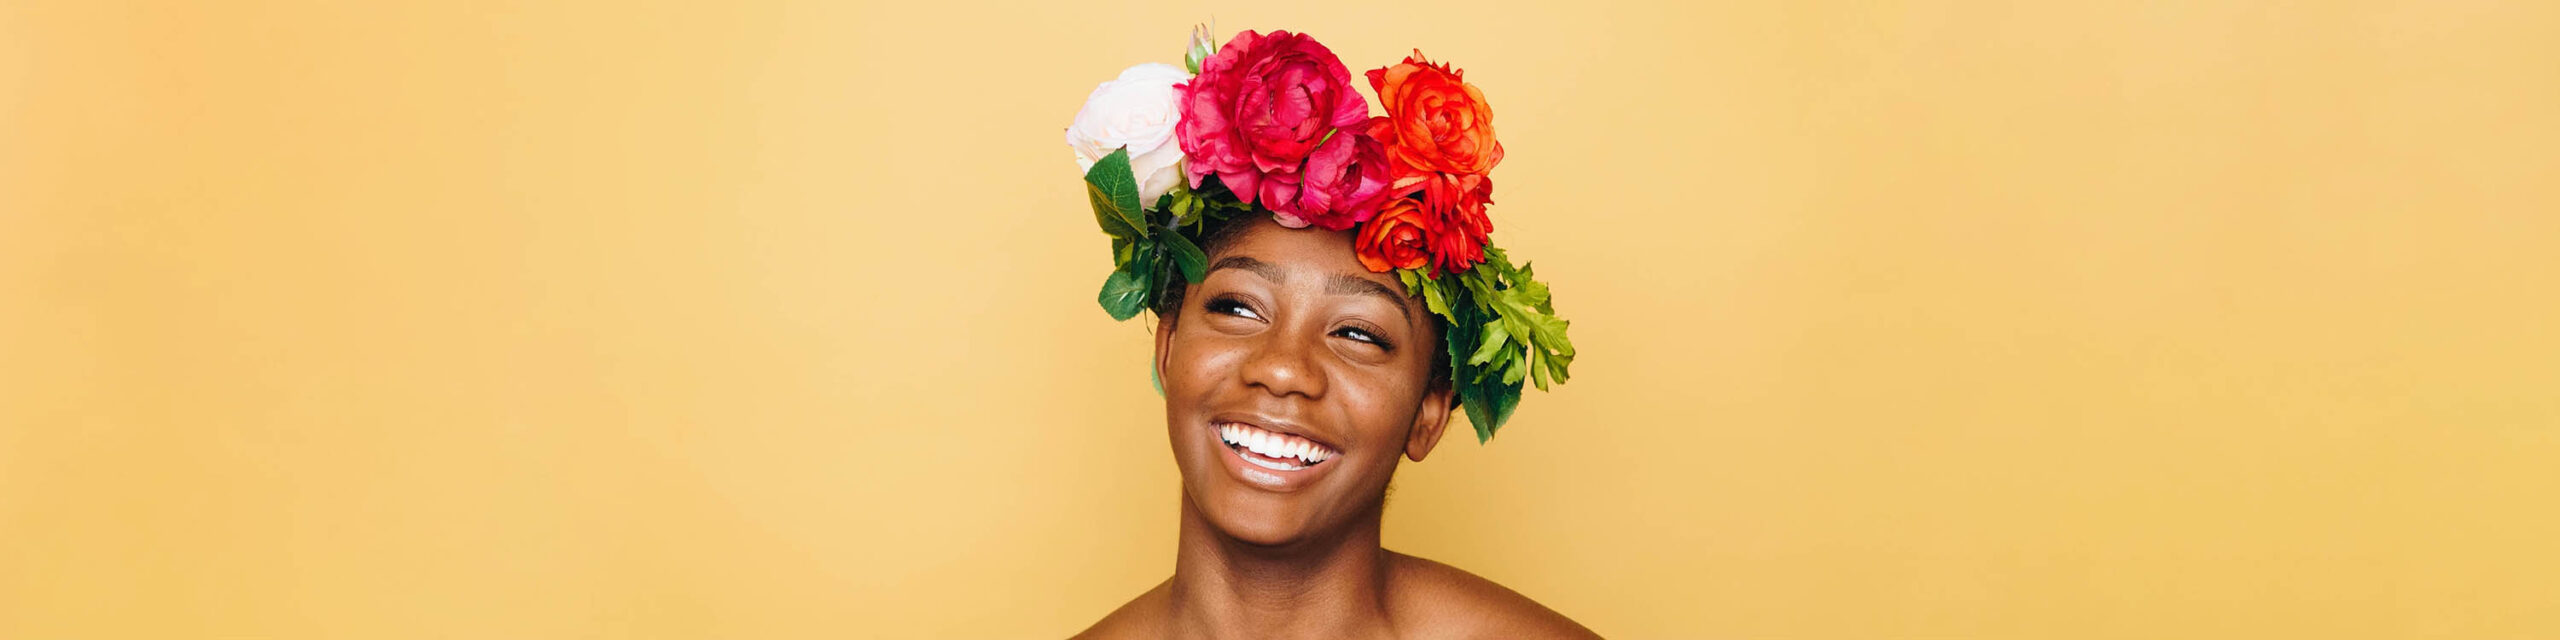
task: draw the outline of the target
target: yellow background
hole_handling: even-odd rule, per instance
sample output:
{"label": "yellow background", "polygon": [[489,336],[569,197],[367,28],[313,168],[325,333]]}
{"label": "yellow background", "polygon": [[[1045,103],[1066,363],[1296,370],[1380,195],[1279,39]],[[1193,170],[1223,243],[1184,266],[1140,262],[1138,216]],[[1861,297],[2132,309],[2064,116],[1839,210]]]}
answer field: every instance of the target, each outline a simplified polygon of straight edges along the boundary
{"label": "yellow background", "polygon": [[2560,619],[2560,5],[2544,2],[1761,3],[1746,7],[1596,2],[878,3],[125,2],[18,0],[0,4],[0,637],[1045,637],[1073,632],[1169,573],[1177,493],[1139,323],[1112,324],[1092,299],[1109,266],[1060,132],[1093,85],[1140,61],[1177,62],[1189,23],[1311,32],[1362,71],[1418,48],[1463,67],[1494,102],[1504,143],[1495,236],[1551,280],[1583,354],[1570,387],[1532,397],[1492,446],[1456,439],[1401,477],[1387,520],[1389,546],[1475,570],[1617,637],[2555,637]]}

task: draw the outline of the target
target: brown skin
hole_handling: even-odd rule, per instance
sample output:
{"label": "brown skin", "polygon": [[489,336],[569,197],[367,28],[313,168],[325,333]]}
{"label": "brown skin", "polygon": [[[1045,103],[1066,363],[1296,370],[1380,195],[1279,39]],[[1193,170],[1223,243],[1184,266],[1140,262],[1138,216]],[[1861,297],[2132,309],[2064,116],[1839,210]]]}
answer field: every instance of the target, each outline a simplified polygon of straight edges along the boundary
{"label": "brown skin", "polygon": [[[1205,281],[1189,287],[1178,312],[1157,327],[1155,357],[1165,393],[1169,438],[1184,486],[1175,574],[1087,629],[1077,638],[1353,638],[1598,637],[1587,629],[1509,589],[1450,566],[1382,549],[1380,528],[1386,488],[1401,458],[1421,462],[1438,444],[1451,415],[1450,387],[1433,376],[1433,354],[1441,347],[1437,319],[1391,275],[1368,272],[1354,257],[1349,232],[1282,228],[1265,216],[1218,249]],[[1318,466],[1339,465],[1298,486],[1276,488],[1240,481],[1224,457],[1234,455],[1217,439],[1213,422],[1240,415],[1329,445],[1340,454]]]}

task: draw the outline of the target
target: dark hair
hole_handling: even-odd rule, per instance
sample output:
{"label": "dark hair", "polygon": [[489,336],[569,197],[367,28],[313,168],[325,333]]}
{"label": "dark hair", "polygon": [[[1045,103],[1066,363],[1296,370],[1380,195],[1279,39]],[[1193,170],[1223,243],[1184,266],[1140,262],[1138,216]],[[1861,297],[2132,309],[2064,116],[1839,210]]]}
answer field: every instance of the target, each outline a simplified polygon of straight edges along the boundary
{"label": "dark hair", "polygon": [[[1271,214],[1257,207],[1252,213],[1205,221],[1196,242],[1206,255],[1215,256],[1219,253],[1256,220]],[[1156,290],[1152,292],[1150,309],[1160,322],[1169,322],[1178,317],[1189,285],[1178,272],[1158,273],[1153,280]],[[1452,365],[1445,344],[1435,341],[1432,350],[1432,386],[1450,385],[1453,379]],[[1447,329],[1443,320],[1426,310],[1425,314],[1444,326],[1440,328],[1444,335]],[[1452,393],[1450,402],[1453,408],[1458,404],[1457,394]]]}

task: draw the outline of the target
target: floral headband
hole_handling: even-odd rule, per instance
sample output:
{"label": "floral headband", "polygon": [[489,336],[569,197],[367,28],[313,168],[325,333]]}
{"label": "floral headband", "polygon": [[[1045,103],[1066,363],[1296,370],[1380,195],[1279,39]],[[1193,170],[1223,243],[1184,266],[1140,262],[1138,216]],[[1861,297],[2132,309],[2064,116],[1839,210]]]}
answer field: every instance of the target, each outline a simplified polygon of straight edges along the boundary
{"label": "floral headband", "polygon": [[1115,268],[1103,285],[1098,302],[1116,320],[1124,320],[1205,276],[1207,258],[1199,240],[1210,223],[1265,209],[1284,227],[1353,230],[1355,256],[1371,272],[1393,272],[1441,320],[1456,395],[1481,441],[1489,440],[1514,411],[1527,381],[1543,390],[1566,381],[1575,352],[1545,284],[1490,243],[1490,170],[1504,158],[1484,96],[1455,69],[1415,56],[1365,74],[1387,114],[1374,118],[1343,64],[1330,50],[1304,34],[1244,31],[1220,48],[1202,26],[1194,30],[1183,69],[1160,63],[1137,64],[1094,90],[1065,134],[1079,161],[1098,224],[1110,238]]}

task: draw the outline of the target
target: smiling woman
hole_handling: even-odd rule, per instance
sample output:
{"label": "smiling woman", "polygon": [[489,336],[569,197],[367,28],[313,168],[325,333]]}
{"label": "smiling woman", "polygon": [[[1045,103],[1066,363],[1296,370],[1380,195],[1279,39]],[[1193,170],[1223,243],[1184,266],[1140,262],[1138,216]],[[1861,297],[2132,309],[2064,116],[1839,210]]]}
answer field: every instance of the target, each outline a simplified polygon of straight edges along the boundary
{"label": "smiling woman", "polygon": [[1450,68],[1414,58],[1367,74],[1389,114],[1374,119],[1332,52],[1301,34],[1247,32],[1220,49],[1196,32],[1186,69],[1139,64],[1097,89],[1067,134],[1086,170],[1097,221],[1110,236],[1117,268],[1102,288],[1101,305],[1121,320],[1148,309],[1158,317],[1153,356],[1183,497],[1174,574],[1085,631],[1084,637],[1591,637],[1591,631],[1517,593],[1460,569],[1383,549],[1380,532],[1387,489],[1400,463],[1426,459],[1462,407],[1480,440],[1489,440],[1516,406],[1523,384],[1565,381],[1573,351],[1546,287],[1489,243],[1490,170],[1502,156],[1482,94]]}
{"label": "smiling woman", "polygon": [[1351,250],[1347,231],[1284,228],[1264,213],[1231,220],[1209,245],[1212,261],[1203,280],[1173,299],[1156,331],[1155,360],[1164,387],[1168,437],[1184,484],[1175,574],[1090,628],[1082,637],[1253,636],[1349,637],[1386,634],[1402,637],[1588,637],[1592,634],[1565,617],[1497,584],[1445,565],[1383,549],[1379,532],[1387,487],[1402,460],[1423,461],[1438,444],[1453,413],[1453,390],[1437,319],[1395,279],[1364,269]]}

